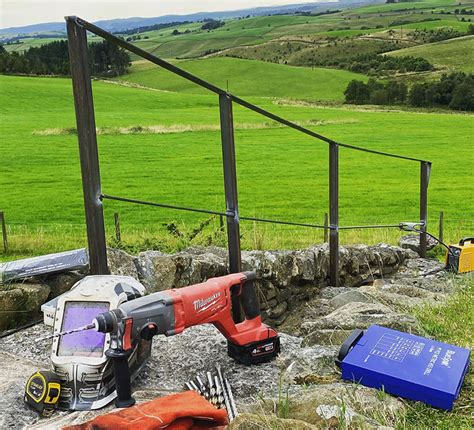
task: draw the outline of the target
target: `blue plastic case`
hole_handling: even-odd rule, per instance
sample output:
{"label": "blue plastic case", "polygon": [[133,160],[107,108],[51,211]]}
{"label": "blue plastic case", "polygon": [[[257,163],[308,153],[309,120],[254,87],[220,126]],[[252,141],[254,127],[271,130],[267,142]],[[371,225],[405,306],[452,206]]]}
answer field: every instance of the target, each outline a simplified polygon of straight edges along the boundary
{"label": "blue plastic case", "polygon": [[460,389],[469,364],[470,350],[379,326],[373,325],[364,332],[360,330],[355,330],[341,348],[337,362],[342,371],[342,379],[382,390],[388,393],[413,400],[417,400],[442,409],[451,410],[455,401],[459,395]]}

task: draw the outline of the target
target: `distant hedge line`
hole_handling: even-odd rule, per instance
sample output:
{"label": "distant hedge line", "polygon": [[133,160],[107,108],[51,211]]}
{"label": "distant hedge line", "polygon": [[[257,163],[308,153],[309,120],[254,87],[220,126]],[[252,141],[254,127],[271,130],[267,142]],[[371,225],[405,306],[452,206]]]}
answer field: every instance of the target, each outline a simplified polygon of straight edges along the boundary
{"label": "distant hedge line", "polygon": [[316,61],[316,65],[337,67],[359,73],[372,74],[377,74],[386,71],[411,72],[429,71],[434,69],[433,65],[423,58],[419,57],[405,56],[395,57],[376,54],[362,54],[346,58],[339,58]]}
{"label": "distant hedge line", "polygon": [[409,90],[404,83],[395,81],[389,81],[386,83],[379,82],[372,78],[366,83],[356,80],[352,80],[348,85],[344,93],[346,103],[357,104],[367,104],[388,105],[405,104],[418,107],[446,107],[457,110],[470,111],[474,111],[474,75],[460,72],[448,74],[443,74],[439,81],[422,83],[415,83]]}
{"label": "distant hedge line", "polygon": [[[0,45],[0,73],[9,74],[55,75],[70,75],[68,45],[67,41],[55,41],[38,47],[31,47],[23,53],[13,52],[9,53]],[[118,76],[126,73],[131,61],[130,56],[121,48],[107,41],[88,44],[91,70],[91,74],[95,76]]]}

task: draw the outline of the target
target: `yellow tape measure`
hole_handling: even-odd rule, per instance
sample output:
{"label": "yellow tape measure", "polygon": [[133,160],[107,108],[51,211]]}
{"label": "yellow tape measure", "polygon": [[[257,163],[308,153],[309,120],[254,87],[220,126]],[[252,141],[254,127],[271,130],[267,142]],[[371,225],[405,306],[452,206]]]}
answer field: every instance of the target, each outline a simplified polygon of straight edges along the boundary
{"label": "yellow tape measure", "polygon": [[61,389],[60,385],[60,381],[58,377],[54,372],[48,371],[36,371],[28,380],[26,384],[24,400],[29,406],[44,416],[50,415],[56,407],[59,399]]}

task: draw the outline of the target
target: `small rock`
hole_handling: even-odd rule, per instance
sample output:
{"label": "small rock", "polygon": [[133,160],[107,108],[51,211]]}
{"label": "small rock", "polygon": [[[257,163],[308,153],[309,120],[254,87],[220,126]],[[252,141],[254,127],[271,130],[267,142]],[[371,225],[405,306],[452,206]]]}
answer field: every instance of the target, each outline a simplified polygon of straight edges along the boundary
{"label": "small rock", "polygon": [[[418,253],[419,255],[420,249],[420,245],[419,234],[408,234],[410,235],[405,235],[400,238],[399,243],[400,247],[405,249],[409,249]],[[438,243],[436,240],[429,236],[427,236],[427,250],[433,249]]]}
{"label": "small rock", "polygon": [[286,311],[288,306],[287,302],[282,302],[278,304],[278,305],[271,309],[270,310],[268,314],[270,318],[275,319],[279,317]]}
{"label": "small rock", "polygon": [[84,277],[83,275],[77,272],[68,272],[66,273],[54,274],[47,277],[44,281],[51,289],[51,293],[50,298],[54,298],[70,290],[74,284]]}
{"label": "small rock", "polygon": [[0,286],[0,317],[0,331],[26,322],[39,315],[41,305],[45,303],[50,293],[50,287],[44,284],[37,284],[23,283],[21,284],[10,284]]}
{"label": "small rock", "polygon": [[355,302],[366,303],[377,303],[377,300],[376,300],[368,294],[366,294],[360,289],[355,289],[357,290],[352,289],[352,290],[343,293],[337,296],[330,300],[330,303],[334,310],[345,305],[349,303]]}
{"label": "small rock", "polygon": [[124,251],[119,249],[107,248],[107,256],[109,269],[111,274],[117,275],[130,276],[138,280],[138,273],[137,268],[135,262],[135,258]]}

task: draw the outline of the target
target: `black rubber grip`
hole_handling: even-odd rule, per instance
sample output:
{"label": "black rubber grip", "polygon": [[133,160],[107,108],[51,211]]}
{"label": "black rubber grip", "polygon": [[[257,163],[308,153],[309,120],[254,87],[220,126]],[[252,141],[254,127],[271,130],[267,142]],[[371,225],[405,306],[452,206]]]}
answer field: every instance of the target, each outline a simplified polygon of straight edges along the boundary
{"label": "black rubber grip", "polygon": [[97,322],[97,330],[100,332],[105,333],[109,333],[113,331],[114,325],[114,319],[112,314],[109,310],[109,312],[105,312],[98,315],[95,319]]}
{"label": "black rubber grip", "polygon": [[245,272],[246,279],[243,284],[240,296],[241,303],[246,319],[250,320],[260,315],[260,308],[258,300],[254,283],[256,276],[254,272]]}
{"label": "black rubber grip", "polygon": [[474,241],[474,237],[464,237],[466,238],[462,238],[459,243],[460,246],[464,246],[465,242],[468,242],[473,243]]}
{"label": "black rubber grip", "polygon": [[347,339],[345,340],[340,349],[336,361],[335,359],[336,363],[340,368],[340,366],[343,360],[349,352],[357,342],[363,335],[365,331],[358,329],[354,329]]}
{"label": "black rubber grip", "polygon": [[131,394],[131,383],[129,366],[128,362],[128,358],[130,354],[130,351],[126,351],[115,349],[110,349],[106,351],[106,356],[112,359],[114,368],[114,373],[117,396],[115,403],[116,407],[122,408],[129,407],[135,404],[135,400]]}

